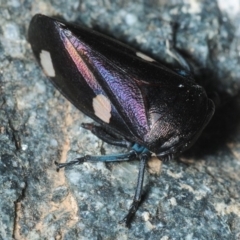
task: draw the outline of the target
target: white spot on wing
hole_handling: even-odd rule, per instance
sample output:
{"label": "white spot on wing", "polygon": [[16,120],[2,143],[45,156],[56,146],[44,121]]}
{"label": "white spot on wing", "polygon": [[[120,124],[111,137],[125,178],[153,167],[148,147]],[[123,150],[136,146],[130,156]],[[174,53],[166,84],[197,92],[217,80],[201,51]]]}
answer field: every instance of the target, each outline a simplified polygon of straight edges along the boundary
{"label": "white spot on wing", "polygon": [[141,58],[145,60],[146,61],[152,62],[155,61],[155,60],[144,54],[140,52],[136,52],[136,55]]}
{"label": "white spot on wing", "polygon": [[93,104],[94,114],[103,121],[107,123],[111,122],[110,121],[111,115],[111,106],[110,102],[104,95],[100,94],[93,98]]}
{"label": "white spot on wing", "polygon": [[55,77],[55,72],[52,61],[51,56],[49,52],[45,50],[42,50],[40,54],[40,62],[43,69],[46,75],[50,77]]}

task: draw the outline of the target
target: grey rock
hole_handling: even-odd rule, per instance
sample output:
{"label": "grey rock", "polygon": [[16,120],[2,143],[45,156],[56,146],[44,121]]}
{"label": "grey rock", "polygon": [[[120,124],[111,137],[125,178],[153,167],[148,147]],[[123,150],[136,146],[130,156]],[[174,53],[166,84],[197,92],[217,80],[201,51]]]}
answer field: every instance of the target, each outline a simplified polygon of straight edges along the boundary
{"label": "grey rock", "polygon": [[[240,239],[240,125],[240,98],[238,94],[240,74],[239,62],[240,36],[240,8],[236,1],[170,1],[113,1],[50,1],[14,1],[0,2],[0,195],[0,239],[163,239]],[[219,95],[221,103],[212,121],[192,149],[177,159],[165,164],[155,159],[150,162],[144,184],[144,199],[129,230],[118,223],[126,213],[133,197],[137,178],[138,162],[106,164],[100,163],[87,163],[56,172],[54,161],[65,162],[85,154],[100,155],[103,149],[107,154],[123,152],[127,150],[105,144],[85,130],[80,128],[80,123],[92,121],[77,110],[57,92],[44,75],[35,61],[27,40],[27,29],[32,16],[38,12],[48,15],[60,15],[68,21],[74,21],[108,34],[157,59],[171,65],[176,64],[166,52],[166,42],[185,56],[190,64],[197,79],[209,92],[216,91]],[[231,3],[236,5],[231,9]]]}

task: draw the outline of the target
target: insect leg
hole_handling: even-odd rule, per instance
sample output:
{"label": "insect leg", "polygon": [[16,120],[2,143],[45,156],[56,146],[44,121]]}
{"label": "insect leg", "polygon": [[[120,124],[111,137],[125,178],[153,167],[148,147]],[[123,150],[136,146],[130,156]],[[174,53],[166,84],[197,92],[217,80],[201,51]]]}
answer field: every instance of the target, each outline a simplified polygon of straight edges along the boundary
{"label": "insect leg", "polygon": [[130,208],[127,214],[120,222],[121,224],[124,223],[125,223],[126,227],[129,227],[130,225],[131,220],[135,214],[138,208],[141,201],[142,192],[144,176],[145,169],[146,163],[150,157],[151,156],[150,152],[145,152],[140,155],[140,164],[138,176],[137,185],[134,198]]}
{"label": "insect leg", "polygon": [[130,161],[136,159],[138,156],[137,152],[135,150],[131,150],[131,151],[127,153],[111,155],[95,156],[88,155],[78,158],[67,163],[61,163],[55,162],[58,171],[61,168],[67,167],[68,166],[81,164],[84,162],[109,162],[126,161]]}
{"label": "insect leg", "polygon": [[86,129],[89,130],[96,136],[100,139],[109,144],[117,146],[129,148],[130,147],[133,145],[132,143],[127,141],[124,139],[117,138],[117,135],[116,137],[107,129],[101,126],[97,126],[93,124],[86,123],[82,123],[82,125],[81,126]]}
{"label": "insect leg", "polygon": [[180,66],[188,72],[190,73],[191,71],[190,67],[188,63],[184,57],[175,49],[172,47],[170,47],[170,44],[168,40],[166,40],[166,53],[171,57],[177,61]]}

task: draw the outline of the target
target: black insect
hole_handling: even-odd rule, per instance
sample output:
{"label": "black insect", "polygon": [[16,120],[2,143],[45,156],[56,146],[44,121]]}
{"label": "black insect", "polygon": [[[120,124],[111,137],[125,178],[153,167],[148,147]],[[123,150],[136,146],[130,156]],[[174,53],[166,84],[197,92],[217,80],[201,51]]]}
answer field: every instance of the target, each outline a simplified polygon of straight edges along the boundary
{"label": "black insect", "polygon": [[138,208],[141,198],[144,173],[146,163],[153,153],[161,160],[170,159],[181,153],[194,143],[213,115],[215,107],[213,103],[207,96],[205,90],[183,71],[175,71],[162,65],[141,53],[119,42],[92,30],[70,24],[39,14],[34,16],[30,24],[28,38],[35,56],[46,74],[61,93],[79,109],[101,125],[83,124],[81,125],[106,142],[115,145],[130,148],[129,152],[124,154],[105,156],[85,156],[64,164],[57,164],[58,168],[90,161],[97,161],[106,162],[139,160],[140,164],[136,192],[131,206],[127,214],[122,221],[128,226]]}

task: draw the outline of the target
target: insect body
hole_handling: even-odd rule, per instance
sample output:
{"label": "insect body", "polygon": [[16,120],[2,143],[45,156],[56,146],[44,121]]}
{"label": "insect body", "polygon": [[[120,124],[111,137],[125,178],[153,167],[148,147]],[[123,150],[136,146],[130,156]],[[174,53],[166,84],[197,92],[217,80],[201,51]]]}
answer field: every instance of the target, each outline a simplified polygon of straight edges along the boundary
{"label": "insect body", "polygon": [[107,143],[130,148],[129,153],[109,156],[85,156],[65,164],[58,164],[59,168],[76,163],[87,161],[98,161],[107,162],[140,159],[140,167],[136,192],[130,210],[123,220],[128,226],[138,207],[141,197],[143,178],[146,163],[153,153],[161,159],[171,159],[190,147],[196,140],[213,115],[214,111],[214,104],[207,96],[205,90],[195,83],[193,79],[179,72],[169,69],[150,58],[119,42],[92,30],[70,24],[39,14],[33,17],[29,29],[29,41],[35,56],[46,74],[61,93],[68,99],[81,111],[96,121],[100,125],[90,124],[81,125]]}

